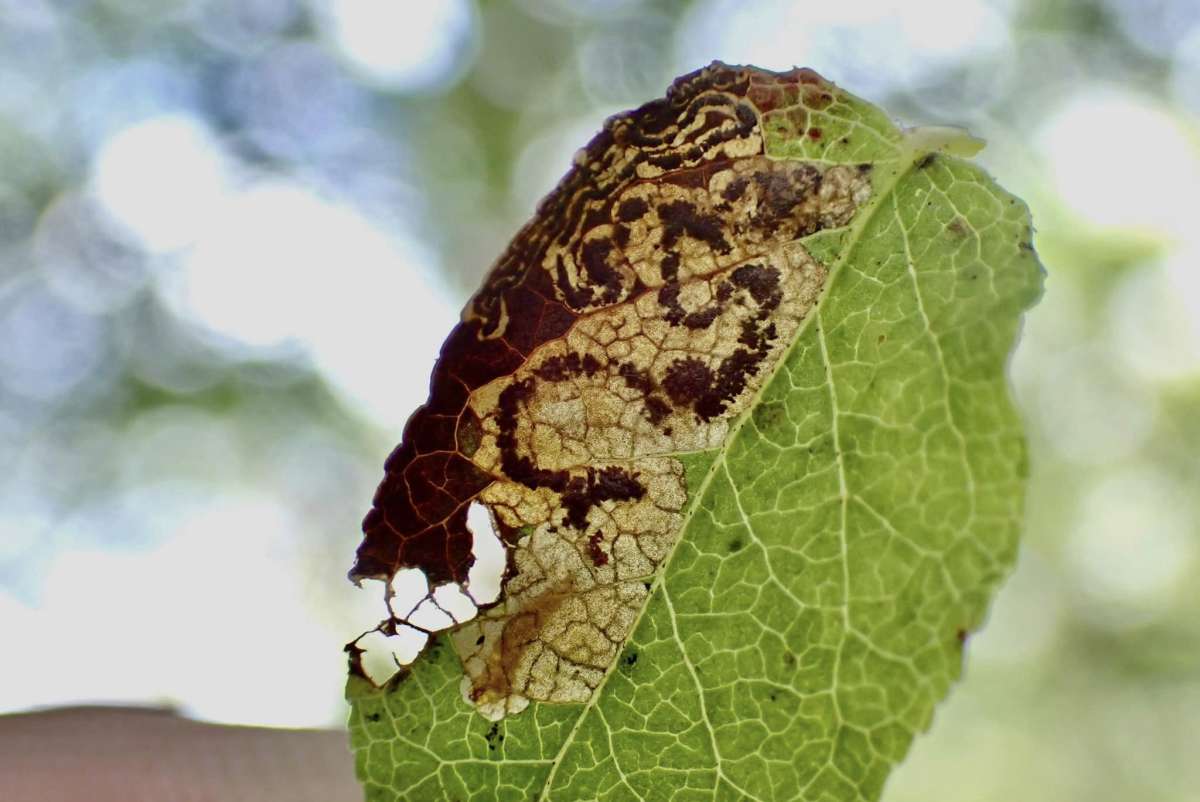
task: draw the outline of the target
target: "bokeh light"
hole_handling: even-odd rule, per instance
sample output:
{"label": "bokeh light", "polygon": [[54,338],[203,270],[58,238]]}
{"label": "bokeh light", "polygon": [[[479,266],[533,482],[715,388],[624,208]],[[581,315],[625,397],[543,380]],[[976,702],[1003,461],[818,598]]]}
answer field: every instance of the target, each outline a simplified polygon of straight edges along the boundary
{"label": "bokeh light", "polygon": [[461,74],[468,61],[474,34],[474,8],[470,0],[427,0],[417,3],[383,3],[372,0],[318,0],[314,4],[323,31],[353,68],[367,79],[391,89],[403,91],[425,90],[444,85],[456,74]]}

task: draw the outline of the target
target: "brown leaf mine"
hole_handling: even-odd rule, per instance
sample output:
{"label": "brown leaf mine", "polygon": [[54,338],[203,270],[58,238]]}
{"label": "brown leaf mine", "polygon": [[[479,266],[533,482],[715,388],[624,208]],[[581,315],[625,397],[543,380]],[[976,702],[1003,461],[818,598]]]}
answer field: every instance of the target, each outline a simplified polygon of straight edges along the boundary
{"label": "brown leaf mine", "polygon": [[[452,616],[452,641],[464,663],[464,694],[489,718],[515,713],[531,702],[585,702],[616,660],[646,600],[650,584],[678,541],[689,493],[677,454],[719,448],[817,301],[828,272],[803,246],[805,236],[846,225],[872,192],[868,175],[856,167],[770,158],[764,152],[760,120],[778,99],[804,91],[826,105],[839,91],[808,70],[778,74],[716,64],[676,81],[665,98],[610,119],[503,254],[444,345],[433,373],[429,401],[412,416],[377,491],[351,577],[390,580],[404,568],[420,568],[431,586],[457,584],[479,608],[475,617]],[[498,599],[485,599],[470,586],[473,536],[467,517],[473,503],[485,505],[507,553]],[[394,610],[379,632],[414,623]]]}

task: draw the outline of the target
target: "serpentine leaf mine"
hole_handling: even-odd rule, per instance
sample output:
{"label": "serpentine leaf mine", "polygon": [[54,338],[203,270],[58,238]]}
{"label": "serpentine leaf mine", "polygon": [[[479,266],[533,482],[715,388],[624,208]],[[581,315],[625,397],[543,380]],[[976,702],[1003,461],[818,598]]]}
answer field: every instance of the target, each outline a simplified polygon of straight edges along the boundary
{"label": "serpentine leaf mine", "polygon": [[[898,129],[879,111],[804,68],[781,73],[717,64],[676,80],[664,98],[610,119],[498,260],[441,349],[425,404],[412,415],[367,515],[351,579],[384,582],[387,616],[350,646],[352,731],[361,776],[371,799],[872,799],[961,669],[962,643],[1014,559],[1025,467],[1023,436],[1008,399],[1004,370],[1022,311],[1036,301],[1042,283],[1025,208],[966,160],[980,144],[953,128]],[[362,652],[407,633],[429,636],[413,664],[369,679]],[[417,570],[425,577],[425,597],[399,605],[395,583]],[[489,579],[479,571],[490,548],[501,576]]]}

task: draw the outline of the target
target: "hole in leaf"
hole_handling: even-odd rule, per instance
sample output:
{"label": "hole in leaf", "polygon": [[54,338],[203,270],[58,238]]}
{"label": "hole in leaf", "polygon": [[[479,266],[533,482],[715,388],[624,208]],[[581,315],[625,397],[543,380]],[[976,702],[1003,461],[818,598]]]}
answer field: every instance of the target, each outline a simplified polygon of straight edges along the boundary
{"label": "hole in leaf", "polygon": [[407,618],[429,595],[429,587],[424,572],[415,568],[409,568],[397,572],[391,581],[388,603],[392,616],[401,620]]}
{"label": "hole in leaf", "polygon": [[430,596],[421,602],[413,613],[406,618],[407,622],[426,631],[433,632],[451,627],[455,622],[452,616],[435,600],[434,595],[430,593]]}
{"label": "hole in leaf", "polygon": [[457,584],[446,584],[436,588],[431,595],[438,608],[448,616],[456,623],[461,623],[474,618],[477,612],[477,608],[468,595]]}
{"label": "hole in leaf", "polygon": [[488,604],[499,598],[501,581],[506,563],[506,554],[505,549],[498,536],[491,512],[484,504],[474,501],[468,507],[467,526],[472,534],[473,540],[472,550],[475,561],[468,573],[468,591],[471,598],[479,605]]}
{"label": "hole in leaf", "polygon": [[377,630],[364,634],[357,642],[358,648],[362,650],[360,658],[362,668],[368,679],[378,685],[382,685],[390,679],[401,666],[412,662],[428,640],[425,634],[413,628],[401,625],[396,628],[396,633],[389,635]]}

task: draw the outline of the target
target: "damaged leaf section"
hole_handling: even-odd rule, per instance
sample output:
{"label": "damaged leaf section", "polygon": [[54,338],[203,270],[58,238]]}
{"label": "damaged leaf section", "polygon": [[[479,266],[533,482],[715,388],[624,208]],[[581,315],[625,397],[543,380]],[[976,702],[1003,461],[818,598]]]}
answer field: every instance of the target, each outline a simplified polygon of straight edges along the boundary
{"label": "damaged leaf section", "polygon": [[[375,497],[350,578],[392,581],[404,570],[419,569],[427,581],[427,597],[407,611],[393,606],[375,633],[448,628],[464,667],[463,694],[493,720],[521,711],[531,701],[586,702],[614,663],[643,609],[653,580],[677,544],[690,498],[680,455],[719,448],[783,355],[820,296],[830,272],[806,247],[806,237],[847,226],[872,193],[871,167],[829,158],[776,158],[763,125],[766,113],[818,132],[820,112],[842,95],[807,69],[777,74],[717,64],[676,81],[665,98],[610,119],[498,261],[445,343],[432,376],[429,401],[411,417]],[[498,594],[481,592],[473,575],[480,524],[469,525],[472,505],[483,505],[505,551]],[[438,589],[454,586],[476,609],[444,615],[441,627],[416,620],[423,602],[438,603]],[[352,666],[362,674],[358,645],[351,644]]]}

